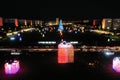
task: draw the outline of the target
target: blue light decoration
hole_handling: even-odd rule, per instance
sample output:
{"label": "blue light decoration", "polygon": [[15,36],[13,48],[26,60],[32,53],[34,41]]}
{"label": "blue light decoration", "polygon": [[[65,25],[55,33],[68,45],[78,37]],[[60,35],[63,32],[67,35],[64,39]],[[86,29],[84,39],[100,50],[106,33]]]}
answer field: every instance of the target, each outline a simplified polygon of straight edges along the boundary
{"label": "blue light decoration", "polygon": [[29,31],[32,32],[32,30]]}
{"label": "blue light decoration", "polygon": [[46,34],[46,31],[44,31],[44,34]]}
{"label": "blue light decoration", "polygon": [[88,30],[91,32],[94,30],[90,29]]}
{"label": "blue light decoration", "polygon": [[77,31],[75,31],[75,34],[77,34]]}
{"label": "blue light decoration", "polygon": [[15,39],[15,37],[13,36],[9,38],[11,39],[9,40],[14,41]]}
{"label": "blue light decoration", "polygon": [[22,37],[19,37],[19,41],[22,41]]}
{"label": "blue light decoration", "polygon": [[58,29],[60,36],[63,36],[63,30],[64,30],[61,18],[60,20]]}
{"label": "blue light decoration", "polygon": [[20,36],[20,33],[16,34],[19,36]]}
{"label": "blue light decoration", "polygon": [[107,56],[112,55],[114,55],[114,52],[105,52],[105,53]]}
{"label": "blue light decoration", "polygon": [[58,26],[58,31],[63,31],[64,30],[61,18],[60,20],[59,27]]}
{"label": "blue light decoration", "polygon": [[80,29],[78,29],[78,32],[80,32]]}
{"label": "blue light decoration", "polygon": [[114,52],[109,50],[110,49],[105,49],[104,52],[105,56],[109,56],[114,55]]}

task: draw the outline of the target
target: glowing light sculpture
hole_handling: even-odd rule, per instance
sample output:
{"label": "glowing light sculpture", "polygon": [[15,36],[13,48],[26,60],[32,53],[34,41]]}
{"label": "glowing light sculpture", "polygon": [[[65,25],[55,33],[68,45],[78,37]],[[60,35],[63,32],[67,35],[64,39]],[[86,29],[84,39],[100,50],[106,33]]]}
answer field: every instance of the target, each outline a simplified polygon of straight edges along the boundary
{"label": "glowing light sculpture", "polygon": [[112,68],[117,72],[120,72],[120,57],[115,57],[113,60]]}
{"label": "glowing light sculpture", "polygon": [[58,45],[58,63],[73,63],[74,61],[74,48],[72,44],[70,43],[68,43],[64,41]]}
{"label": "glowing light sculpture", "polygon": [[62,31],[64,30],[61,18],[60,21],[59,25],[58,30],[60,34],[61,37],[63,35]]}
{"label": "glowing light sculpture", "polygon": [[14,60],[14,61],[10,63],[8,62],[7,61],[4,65],[6,75],[7,74],[15,74],[19,71],[20,67],[19,62],[18,60]]}
{"label": "glowing light sculpture", "polygon": [[61,18],[60,20],[59,27],[58,26],[58,31],[63,31],[64,30]]}

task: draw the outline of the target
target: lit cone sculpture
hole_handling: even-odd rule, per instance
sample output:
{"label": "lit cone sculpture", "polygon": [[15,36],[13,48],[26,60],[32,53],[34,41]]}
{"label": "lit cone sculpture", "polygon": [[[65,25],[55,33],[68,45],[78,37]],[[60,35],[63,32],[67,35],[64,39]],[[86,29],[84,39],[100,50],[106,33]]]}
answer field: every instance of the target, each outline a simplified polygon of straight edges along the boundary
{"label": "lit cone sculpture", "polygon": [[61,37],[63,34],[64,27],[63,29],[62,19],[61,21],[60,19],[58,30]]}

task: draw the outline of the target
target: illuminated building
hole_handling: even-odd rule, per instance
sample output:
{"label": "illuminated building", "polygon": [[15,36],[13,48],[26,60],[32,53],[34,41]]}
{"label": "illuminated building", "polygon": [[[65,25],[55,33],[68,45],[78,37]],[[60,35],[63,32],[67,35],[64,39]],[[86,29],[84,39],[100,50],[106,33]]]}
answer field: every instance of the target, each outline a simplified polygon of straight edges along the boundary
{"label": "illuminated building", "polygon": [[15,19],[15,26],[18,27],[18,19]]}
{"label": "illuminated building", "polygon": [[102,29],[105,30],[106,24],[105,26],[106,20],[104,18],[102,21]]}
{"label": "illuminated building", "polygon": [[33,23],[31,19],[30,21],[30,25],[33,25]]}
{"label": "illuminated building", "polygon": [[0,26],[3,26],[3,20],[1,16],[0,19]]}
{"label": "illuminated building", "polygon": [[120,29],[120,19],[113,19],[113,30],[115,30]]}
{"label": "illuminated building", "polygon": [[56,25],[60,24],[59,23],[59,18],[56,18]]}
{"label": "illuminated building", "polygon": [[24,19],[18,19],[19,26],[24,26]]}
{"label": "illuminated building", "polygon": [[102,29],[105,30],[116,30],[120,29],[120,19],[118,18],[114,19],[108,18],[104,19],[102,21]]}
{"label": "illuminated building", "polygon": [[92,24],[93,28],[96,29],[101,29],[101,19],[93,19]]}
{"label": "illuminated building", "polygon": [[91,21],[89,20],[83,20],[83,23],[89,23]]}
{"label": "illuminated building", "polygon": [[35,20],[35,24],[36,26],[39,25],[39,20]]}
{"label": "illuminated building", "polygon": [[42,26],[43,24],[41,23],[44,23],[40,20],[35,20],[35,25],[38,26]]}
{"label": "illuminated building", "polygon": [[103,19],[102,22],[102,29],[104,30],[108,30],[112,29],[112,19],[110,18],[105,18],[107,19]]}
{"label": "illuminated building", "polygon": [[25,18],[24,23],[24,25],[27,26],[27,20]]}
{"label": "illuminated building", "polygon": [[11,18],[7,19],[6,17],[4,20],[4,24],[5,24],[12,27],[15,26],[15,19]]}
{"label": "illuminated building", "polygon": [[4,65],[5,73],[8,74],[15,74],[19,71],[20,67],[19,62],[18,60],[13,60],[15,61],[6,62]]}
{"label": "illuminated building", "polygon": [[32,24],[32,20],[27,20],[27,26],[29,27],[33,26],[30,24]]}
{"label": "illuminated building", "polygon": [[58,45],[58,63],[73,63],[74,61],[74,49],[72,44],[70,43],[68,43],[64,41]]}
{"label": "illuminated building", "polygon": [[93,26],[96,26],[96,20],[93,20]]}

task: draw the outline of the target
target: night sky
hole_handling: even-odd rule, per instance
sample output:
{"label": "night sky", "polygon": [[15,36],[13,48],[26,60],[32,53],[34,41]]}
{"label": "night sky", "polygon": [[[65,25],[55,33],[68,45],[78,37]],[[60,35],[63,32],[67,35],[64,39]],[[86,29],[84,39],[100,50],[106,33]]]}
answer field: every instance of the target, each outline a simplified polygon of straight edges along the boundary
{"label": "night sky", "polygon": [[85,0],[76,0],[78,1],[72,0],[54,0],[56,1],[50,0],[22,0],[5,0],[7,1],[3,0],[5,1],[2,3],[0,3],[1,5],[0,4],[1,9],[0,16],[7,17],[11,17],[32,19],[53,19],[57,17],[65,19],[83,19],[100,18],[106,18],[104,17],[111,18],[120,18],[120,5],[115,2],[110,3],[110,0],[109,1],[109,2],[100,1],[96,0],[97,1]]}

